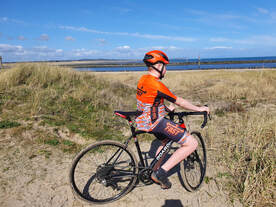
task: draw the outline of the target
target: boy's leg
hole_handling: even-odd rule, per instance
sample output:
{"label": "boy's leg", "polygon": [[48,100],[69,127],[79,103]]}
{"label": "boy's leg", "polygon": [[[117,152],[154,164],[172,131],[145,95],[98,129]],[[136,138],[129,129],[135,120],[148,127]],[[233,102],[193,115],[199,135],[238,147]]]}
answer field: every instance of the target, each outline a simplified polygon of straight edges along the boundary
{"label": "boy's leg", "polygon": [[[161,141],[161,144],[158,148],[156,152],[155,156],[155,158],[158,154],[166,144],[168,141],[168,139],[165,139]],[[155,165],[153,169],[154,171],[160,168],[160,166],[165,156],[162,156],[160,159]]]}
{"label": "boy's leg", "polygon": [[194,151],[197,147],[198,143],[196,139],[191,135],[189,135],[186,139],[185,143],[181,144],[181,147],[175,151],[169,159],[158,169],[155,168],[152,174],[151,178],[156,182],[160,184],[162,189],[167,189],[171,188],[171,184],[172,185],[168,178],[168,171],[171,169],[183,160]]}
{"label": "boy's leg", "polygon": [[198,144],[197,140],[191,135],[189,135],[186,139],[185,143],[181,144],[181,147],[176,150],[172,155],[162,166],[163,169],[168,172],[171,169],[187,157],[197,148]]}
{"label": "boy's leg", "polygon": [[[168,179],[168,171],[171,169],[183,160],[194,151],[197,147],[198,143],[196,139],[185,130],[187,129],[183,129],[176,124],[171,121],[167,119],[164,119],[160,121],[160,123],[153,129],[153,133],[160,133],[167,137],[168,137],[181,145],[181,147],[175,151],[169,159],[169,160],[164,163],[161,167],[162,168],[155,168],[153,173],[152,174],[152,179],[156,182],[161,184],[161,188],[166,189],[170,188],[171,184],[169,180]],[[157,151],[158,152],[163,148],[160,146]]]}

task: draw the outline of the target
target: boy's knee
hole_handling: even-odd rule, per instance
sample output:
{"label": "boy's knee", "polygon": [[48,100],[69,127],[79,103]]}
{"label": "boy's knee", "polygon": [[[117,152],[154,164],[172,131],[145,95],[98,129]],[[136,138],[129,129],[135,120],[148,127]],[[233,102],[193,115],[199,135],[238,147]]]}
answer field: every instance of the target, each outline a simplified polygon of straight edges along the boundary
{"label": "boy's knee", "polygon": [[198,144],[197,138],[196,140],[192,135],[189,135],[188,139],[187,137],[187,142],[185,144],[186,146],[190,146],[189,147],[194,149],[195,150],[197,148]]}

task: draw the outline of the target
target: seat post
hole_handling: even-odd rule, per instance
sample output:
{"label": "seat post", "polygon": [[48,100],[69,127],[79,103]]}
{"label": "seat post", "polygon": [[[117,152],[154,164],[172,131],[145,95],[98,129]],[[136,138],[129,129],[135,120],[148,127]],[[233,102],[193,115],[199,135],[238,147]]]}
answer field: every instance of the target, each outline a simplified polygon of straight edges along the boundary
{"label": "seat post", "polygon": [[129,127],[131,128],[132,136],[135,137],[136,137],[136,135],[135,130],[136,130],[134,126],[132,125]]}
{"label": "seat post", "polygon": [[137,138],[135,134],[134,137],[134,141],[136,146],[140,161],[142,167],[145,167],[145,165],[141,150],[138,139]]}

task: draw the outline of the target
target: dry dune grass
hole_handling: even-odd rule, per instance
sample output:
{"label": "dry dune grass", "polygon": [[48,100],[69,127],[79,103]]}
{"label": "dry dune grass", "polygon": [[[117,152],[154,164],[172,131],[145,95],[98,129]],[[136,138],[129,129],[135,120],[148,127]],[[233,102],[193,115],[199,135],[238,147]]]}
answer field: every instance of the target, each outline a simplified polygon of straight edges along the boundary
{"label": "dry dune grass", "polygon": [[[207,71],[168,72],[164,82],[172,91],[196,104],[209,104],[214,118],[203,131],[208,148],[208,155],[211,159],[211,165],[219,168],[223,166],[225,170],[215,177],[207,179],[221,179],[226,189],[234,196],[239,198],[247,206],[275,206],[275,165],[276,109],[276,70],[215,70]],[[66,68],[62,68],[41,64],[21,64],[15,66],[11,69],[0,71],[0,121],[8,126],[13,125],[12,136],[22,136],[33,127],[35,122],[39,121],[36,125],[53,127],[53,132],[60,132],[60,128],[67,128],[70,134],[78,134],[82,137],[96,139],[120,139],[121,135],[116,135],[118,131],[124,132],[124,122],[111,116],[113,110],[135,110],[135,90],[138,79],[144,72],[118,73],[91,73],[79,72]],[[74,143],[61,141],[53,134],[49,135],[42,131],[35,131],[41,142],[69,151],[78,146]],[[30,135],[29,143],[37,143]],[[20,126],[12,123],[26,123]]]}
{"label": "dry dune grass", "polygon": [[133,94],[133,101],[125,103],[124,96],[130,96],[136,91],[131,91],[128,87],[120,83],[110,83],[97,78],[93,75],[79,72],[66,68],[59,68],[42,64],[22,64],[0,73],[0,91],[1,99],[0,110],[5,111],[1,115],[2,119],[10,119],[10,117],[27,120],[33,120],[36,116],[42,120],[42,124],[49,124],[52,126],[65,126],[73,133],[78,133],[85,137],[95,138],[99,136],[103,137],[114,133],[110,129],[115,129],[117,124],[112,117],[112,111],[117,108],[122,108],[133,107],[135,100]]}

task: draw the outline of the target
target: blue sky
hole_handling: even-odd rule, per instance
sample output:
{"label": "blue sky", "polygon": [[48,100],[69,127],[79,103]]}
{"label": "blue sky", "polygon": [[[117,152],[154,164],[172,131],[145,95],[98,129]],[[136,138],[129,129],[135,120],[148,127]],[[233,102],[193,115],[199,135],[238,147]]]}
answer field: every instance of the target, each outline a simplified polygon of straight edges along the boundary
{"label": "blue sky", "polygon": [[199,0],[195,1],[177,0],[173,1],[163,0],[156,1],[134,0],[81,0],[77,1],[63,0],[52,1],[48,0],[10,0],[1,2],[0,23],[0,53],[4,61],[22,61],[84,59],[89,58],[142,59],[145,52],[155,49],[160,49],[167,53],[170,58],[194,58],[199,56],[203,58],[236,57],[276,56],[276,0],[245,0],[241,1],[233,0],[217,0],[209,1]]}

